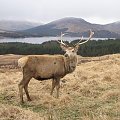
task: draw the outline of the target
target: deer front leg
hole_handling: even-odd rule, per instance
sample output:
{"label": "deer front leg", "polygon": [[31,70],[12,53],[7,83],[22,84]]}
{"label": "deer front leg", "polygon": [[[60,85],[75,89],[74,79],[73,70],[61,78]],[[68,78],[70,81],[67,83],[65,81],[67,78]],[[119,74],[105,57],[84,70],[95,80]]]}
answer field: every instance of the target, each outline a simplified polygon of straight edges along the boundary
{"label": "deer front leg", "polygon": [[57,78],[56,81],[56,85],[55,83],[56,87],[56,93],[57,91],[56,95],[56,98],[59,98],[59,94],[60,82],[60,78]]}
{"label": "deer front leg", "polygon": [[52,87],[50,95],[52,95],[55,87],[55,79],[53,79],[52,82]]}

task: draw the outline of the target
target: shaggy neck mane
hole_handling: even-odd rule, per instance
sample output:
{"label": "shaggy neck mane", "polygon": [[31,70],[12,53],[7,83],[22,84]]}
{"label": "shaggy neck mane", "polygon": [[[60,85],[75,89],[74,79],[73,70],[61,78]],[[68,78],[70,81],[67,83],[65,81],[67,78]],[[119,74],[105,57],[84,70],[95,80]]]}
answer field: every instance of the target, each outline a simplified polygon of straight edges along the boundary
{"label": "shaggy neck mane", "polygon": [[[69,73],[73,72],[75,70],[76,66],[77,62],[77,57],[72,58],[66,57],[65,58],[65,68],[66,74]],[[73,62],[76,63],[76,64],[75,64],[71,66],[71,65]]]}

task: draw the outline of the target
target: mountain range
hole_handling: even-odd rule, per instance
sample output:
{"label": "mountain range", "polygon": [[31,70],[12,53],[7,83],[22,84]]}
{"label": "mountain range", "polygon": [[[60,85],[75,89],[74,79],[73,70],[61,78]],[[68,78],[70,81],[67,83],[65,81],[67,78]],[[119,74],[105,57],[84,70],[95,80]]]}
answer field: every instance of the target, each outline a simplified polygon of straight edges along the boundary
{"label": "mountain range", "polygon": [[9,31],[15,31],[28,29],[38,26],[43,24],[41,23],[37,23],[25,21],[19,21],[5,20],[1,20],[0,23],[0,29],[6,31],[4,30]]}
{"label": "mountain range", "polygon": [[88,37],[88,32],[91,28],[95,33],[94,37],[105,38],[120,38],[120,22],[116,22],[104,25],[97,24],[93,24],[89,22],[88,22],[81,18],[68,17],[66,18],[60,19],[49,23],[29,29],[23,31],[23,32],[35,35],[46,36],[55,36],[60,35],[61,32],[67,33],[70,36],[79,36],[84,35],[82,36]]}
{"label": "mountain range", "polygon": [[[120,21],[103,25],[99,24],[95,24],[88,22],[81,18],[67,17],[65,18],[64,18],[57,20],[51,22],[46,24],[25,22],[26,21],[0,21],[0,32],[0,36],[11,37],[31,37],[51,36],[56,36],[61,34],[61,32],[66,33],[67,33],[68,36],[72,36],[79,37],[83,35],[84,37],[88,37],[89,33],[88,33],[90,29],[95,32],[94,37],[99,38],[120,38]],[[8,31],[13,31],[9,33]],[[4,31],[3,34],[1,31]]]}

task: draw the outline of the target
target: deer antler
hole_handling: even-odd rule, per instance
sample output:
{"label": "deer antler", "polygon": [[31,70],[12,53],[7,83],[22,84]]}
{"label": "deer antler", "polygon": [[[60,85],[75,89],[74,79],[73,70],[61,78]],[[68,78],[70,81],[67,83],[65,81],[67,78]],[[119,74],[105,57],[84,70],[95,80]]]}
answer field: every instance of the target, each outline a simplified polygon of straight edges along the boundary
{"label": "deer antler", "polygon": [[56,41],[59,43],[65,46],[69,46],[63,42],[62,37],[67,33],[62,33],[61,31],[61,35],[60,39],[61,37],[60,41]]}
{"label": "deer antler", "polygon": [[94,31],[93,33],[91,29],[90,31],[90,35],[88,39],[86,41],[82,42],[81,42],[83,39],[83,35],[81,39],[76,45],[80,45],[85,43],[89,41],[92,37],[94,35]]}
{"label": "deer antler", "polygon": [[82,39],[83,41],[83,36],[82,36],[79,42],[76,44],[74,45],[79,45],[77,44],[81,43]]}

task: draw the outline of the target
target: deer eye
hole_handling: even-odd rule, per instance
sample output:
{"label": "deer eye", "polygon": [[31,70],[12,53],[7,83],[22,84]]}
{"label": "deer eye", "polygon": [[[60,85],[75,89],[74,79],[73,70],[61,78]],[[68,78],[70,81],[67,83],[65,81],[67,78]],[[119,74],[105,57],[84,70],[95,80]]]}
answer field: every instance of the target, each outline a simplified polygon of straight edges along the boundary
{"label": "deer eye", "polygon": [[75,52],[73,49],[72,52]]}

